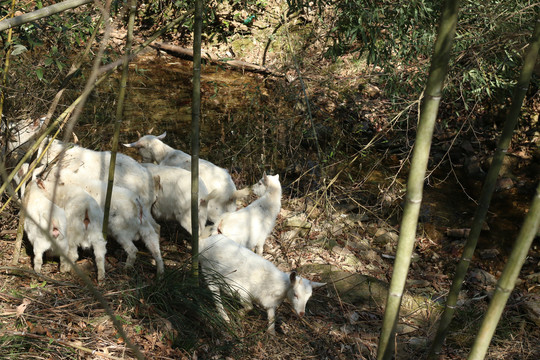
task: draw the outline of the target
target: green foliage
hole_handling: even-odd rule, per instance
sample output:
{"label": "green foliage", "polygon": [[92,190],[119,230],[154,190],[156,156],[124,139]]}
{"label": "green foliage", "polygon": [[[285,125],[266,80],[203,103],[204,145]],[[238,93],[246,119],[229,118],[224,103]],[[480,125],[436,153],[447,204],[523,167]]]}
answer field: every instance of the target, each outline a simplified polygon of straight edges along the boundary
{"label": "green foliage", "polygon": [[[36,78],[45,85],[49,84],[60,73],[67,71],[67,66],[70,62],[69,57],[73,55],[75,49],[83,47],[89,37],[94,25],[91,15],[94,11],[89,8],[81,7],[78,12],[69,11],[43,18],[14,28],[12,43],[13,43],[13,54],[14,68],[20,68],[17,64],[23,64],[22,68],[27,70],[23,76]],[[36,9],[27,3],[16,7],[16,11],[29,12]],[[30,56],[41,54],[40,60],[28,67]],[[35,8],[40,8],[50,4],[38,2]],[[5,16],[8,8],[4,8],[0,15]],[[6,41],[7,32],[3,32],[2,36]],[[19,74],[14,74],[13,78],[20,78]]]}
{"label": "green foliage", "polygon": [[[386,76],[385,91],[393,96],[406,98],[415,97],[422,91],[432,51],[438,21],[444,2],[439,1],[419,0],[400,2],[385,0],[374,1],[346,0],[331,3],[326,0],[318,0],[314,4],[301,0],[288,0],[291,11],[307,11],[309,5],[326,14],[335,14],[328,35],[327,57],[335,58],[347,54],[354,54],[367,60],[369,64],[380,66]],[[502,1],[487,1],[469,0],[462,2],[447,84],[445,98],[461,99],[463,107],[468,108],[472,103],[496,97],[502,100],[508,96],[521,65],[523,49],[529,38],[536,19],[536,9],[527,2],[518,0]],[[334,10],[325,10],[324,5],[330,5]]]}

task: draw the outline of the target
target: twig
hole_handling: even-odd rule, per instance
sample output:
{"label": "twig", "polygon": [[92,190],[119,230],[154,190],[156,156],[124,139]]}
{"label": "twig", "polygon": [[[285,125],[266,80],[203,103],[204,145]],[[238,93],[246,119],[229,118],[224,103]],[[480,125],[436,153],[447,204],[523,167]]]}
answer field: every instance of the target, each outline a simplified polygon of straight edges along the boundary
{"label": "twig", "polygon": [[26,337],[46,342],[48,343],[53,342],[63,346],[67,346],[90,354],[96,356],[104,357],[109,359],[118,360],[123,360],[123,358],[119,358],[97,350],[93,350],[71,342],[50,337],[26,332],[9,331],[7,332],[3,332],[2,335],[6,335]]}

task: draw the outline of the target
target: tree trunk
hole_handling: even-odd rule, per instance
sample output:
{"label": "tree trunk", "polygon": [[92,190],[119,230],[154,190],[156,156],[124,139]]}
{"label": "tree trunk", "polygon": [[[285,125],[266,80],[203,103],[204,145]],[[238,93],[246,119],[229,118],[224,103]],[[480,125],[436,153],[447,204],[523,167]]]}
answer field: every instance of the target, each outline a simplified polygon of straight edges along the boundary
{"label": "tree trunk", "polygon": [[118,146],[120,127],[122,120],[124,103],[129,70],[129,63],[131,56],[132,48],[134,23],[136,12],[136,0],[130,0],[128,4],[129,8],[129,14],[125,52],[123,58],[122,76],[121,79],[116,113],[113,139],[112,144],[106,195],[103,224],[103,228],[102,230],[104,238],[107,239],[108,226],[111,200],[113,187],[116,161]]}
{"label": "tree trunk", "polygon": [[[211,63],[231,68],[235,70],[252,72],[279,77],[284,77],[284,75],[273,71],[265,67],[239,60],[229,59],[220,59],[206,51],[201,52],[201,58]],[[170,44],[162,43],[159,42],[151,45],[154,49],[162,50],[174,56],[188,60],[194,60],[194,52],[193,50]]]}
{"label": "tree trunk", "polygon": [[193,88],[191,146],[192,157],[191,160],[191,214],[192,236],[192,273],[198,277],[199,267],[198,255],[199,251],[199,231],[198,210],[199,200],[198,196],[199,190],[198,182],[199,176],[199,143],[200,121],[201,93],[200,94],[201,85],[201,44],[203,0],[196,0],[195,5],[194,40],[193,63]]}

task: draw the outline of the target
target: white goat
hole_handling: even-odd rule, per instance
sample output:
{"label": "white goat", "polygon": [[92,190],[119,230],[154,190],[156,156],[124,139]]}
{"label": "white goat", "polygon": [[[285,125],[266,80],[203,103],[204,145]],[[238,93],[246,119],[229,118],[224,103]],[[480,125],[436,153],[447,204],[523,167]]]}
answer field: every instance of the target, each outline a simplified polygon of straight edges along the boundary
{"label": "white goat", "polygon": [[[191,234],[192,233],[191,218],[191,172],[181,168],[157,165],[148,163],[141,164],[152,174],[157,184],[158,192],[156,201],[152,207],[152,213],[155,218],[161,220],[175,220]],[[204,229],[207,219],[207,203],[213,199],[215,192],[209,194],[205,185],[200,179],[199,181],[199,234]]]}
{"label": "white goat", "polygon": [[[59,250],[66,254],[68,253],[68,238],[66,237],[67,227],[67,221],[65,211],[50,201],[39,187],[34,180],[29,185],[23,200],[23,204],[26,210],[24,225],[29,241],[33,245],[34,259],[34,269],[37,273],[41,273],[43,261],[43,254],[49,250],[54,250],[51,240],[55,242]],[[69,270],[69,267],[61,257],[61,271]],[[45,230],[47,234],[42,231]]]}
{"label": "white goat", "polygon": [[[164,271],[164,266],[160,250],[159,239],[159,235],[154,229],[149,220],[151,216],[142,205],[139,197],[134,193],[128,189],[117,186],[113,186],[110,208],[108,229],[108,233],[121,245],[128,255],[125,265],[129,267],[133,266],[136,259],[137,249],[133,242],[139,239],[142,240],[156,261],[157,271],[158,276],[162,275]],[[104,211],[106,197],[107,183],[100,180],[86,179],[82,178],[76,174],[65,171],[61,171],[60,178],[62,182],[79,186],[89,193],[99,204]]]}
{"label": "white goat", "polygon": [[[48,178],[51,180],[57,175],[58,166],[61,170],[66,170],[76,174],[83,179],[96,179],[104,181],[108,179],[110,159],[111,159],[111,153],[107,151],[100,152],[91,150],[72,144],[67,144],[57,140],[53,140],[46,154],[46,164],[50,163],[58,156],[62,159],[50,170],[49,175],[53,176]],[[130,157],[121,153],[117,153],[115,169],[114,184],[128,189],[135,193],[141,198],[143,207],[149,214],[152,204],[156,201],[156,196],[154,180],[149,172],[136,161]],[[159,232],[159,226],[151,216],[149,220],[158,234]],[[59,155],[65,149],[63,156]]]}
{"label": "white goat", "polygon": [[219,234],[201,240],[200,260],[203,274],[213,295],[220,314],[228,322],[229,318],[224,310],[220,295],[220,285],[222,285],[222,291],[231,291],[238,295],[246,310],[252,310],[254,301],[266,310],[269,324],[268,329],[270,333],[275,334],[275,313],[278,306],[286,299],[290,302],[295,312],[300,316],[304,316],[306,304],[312,294],[312,289],[325,285],[325,283],[314,282],[301,278],[294,272],[286,273],[279,270],[274,264],[223,235]]}
{"label": "white goat", "polygon": [[87,248],[93,248],[97,269],[97,278],[100,283],[105,277],[105,265],[106,243],[103,237],[102,230],[102,225],[104,214],[96,200],[81,188],[73,185],[62,185],[49,181],[45,183],[38,181],[45,191],[44,192],[48,198],[64,209],[67,220],[67,234],[69,247],[67,257],[74,263],[78,258],[78,247]]}
{"label": "white goat", "polygon": [[282,192],[279,180],[279,175],[270,176],[265,174],[263,177],[253,188],[254,193],[262,196],[246,207],[234,212],[224,213],[217,221],[215,225],[211,230],[211,234],[219,233],[224,235],[249,249],[255,249],[257,254],[262,255],[263,249],[266,239],[273,229],[279,212],[281,207],[281,196]]}
{"label": "white goat", "polygon": [[43,117],[38,119],[28,119],[15,122],[10,122],[8,127],[2,120],[1,132],[6,134],[6,139],[8,155],[12,161],[16,161],[26,153],[31,144],[29,141],[35,134],[37,134],[47,117]]}
{"label": "white goat", "polygon": [[[208,219],[214,223],[222,213],[236,210],[236,200],[241,199],[249,195],[249,188],[237,190],[235,185],[228,171],[215,165],[207,160],[199,159],[199,175],[209,192],[217,190],[216,195],[208,204]],[[130,144],[123,144],[127,147],[137,148],[142,158],[142,162],[155,162],[161,165],[174,166],[182,168],[191,172],[191,156],[180,150],[175,149],[166,144],[161,141],[166,135],[166,131],[159,136],[145,135],[135,142]]]}

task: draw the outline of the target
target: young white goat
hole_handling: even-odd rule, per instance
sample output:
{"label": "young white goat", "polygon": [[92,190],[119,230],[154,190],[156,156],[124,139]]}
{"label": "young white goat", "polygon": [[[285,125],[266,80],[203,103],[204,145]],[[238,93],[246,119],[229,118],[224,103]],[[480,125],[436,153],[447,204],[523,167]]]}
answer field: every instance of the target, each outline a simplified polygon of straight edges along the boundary
{"label": "young white goat", "polygon": [[219,312],[225,320],[230,321],[222,305],[220,294],[220,285],[222,285],[222,291],[231,291],[238,295],[246,310],[251,310],[254,302],[263,307],[267,312],[269,326],[268,331],[275,335],[275,313],[278,306],[286,299],[290,302],[295,312],[300,316],[304,316],[306,304],[312,294],[312,289],[325,285],[325,283],[314,282],[302,278],[294,272],[286,273],[279,270],[274,264],[223,235],[219,234],[200,240],[200,257],[202,272],[214,297]]}
{"label": "young white goat", "polygon": [[27,151],[32,144],[31,140],[33,136],[37,134],[47,118],[43,117],[38,119],[28,119],[15,122],[10,122],[8,126],[2,120],[1,132],[6,134],[7,156],[9,159],[9,163],[16,163]]}
{"label": "young white goat", "polygon": [[[151,214],[148,213],[142,205],[139,197],[134,193],[128,189],[117,186],[113,186],[110,208],[108,229],[108,233],[121,245],[128,255],[125,265],[129,267],[133,266],[136,259],[137,249],[133,242],[139,239],[142,240],[156,261],[157,271],[158,276],[162,275],[164,271],[164,266],[160,251],[159,236],[148,219],[151,218]],[[106,197],[107,183],[100,180],[84,179],[74,173],[66,171],[62,171],[60,177],[62,182],[79,186],[89,193],[99,204],[102,210],[104,210]]]}
{"label": "young white goat", "polygon": [[[207,160],[199,159],[199,175],[209,192],[216,190],[215,196],[208,204],[208,219],[213,222],[216,222],[217,218],[225,212],[236,211],[236,200],[241,199],[249,195],[249,187],[238,191],[228,171],[215,165]],[[191,156],[180,150],[175,149],[160,141],[165,138],[166,132],[158,136],[146,135],[135,142],[130,144],[123,144],[127,147],[137,148],[142,158],[142,162],[155,162],[161,165],[174,166],[182,168],[191,172]]]}
{"label": "young white goat", "polygon": [[69,247],[67,257],[74,262],[78,259],[78,247],[87,248],[93,248],[97,270],[97,278],[100,283],[105,277],[105,265],[106,243],[103,237],[102,230],[102,226],[104,214],[96,200],[81,188],[73,185],[62,185],[52,181],[45,182],[37,181],[44,190],[45,195],[51,200],[64,209],[67,220],[67,234]]}
{"label": "young white goat", "polygon": [[[47,152],[46,157],[46,164],[52,162],[64,149],[65,151],[61,159],[50,171],[48,176],[51,181],[57,174],[58,166],[62,170],[66,170],[77,174],[80,178],[87,179],[96,179],[106,181],[108,178],[111,153],[107,151],[100,152],[87,149],[76,145],[64,143],[60,141],[54,140]],[[130,157],[119,152],[116,159],[114,184],[128,189],[135,193],[141,198],[143,207],[150,213],[150,209],[156,198],[154,180],[149,172],[136,161]],[[159,233],[159,226],[151,217],[150,220],[155,230]]]}
{"label": "young white goat", "polygon": [[261,197],[246,207],[234,212],[224,213],[217,221],[210,234],[220,233],[242,245],[250,249],[255,249],[257,254],[262,255],[263,249],[266,239],[273,229],[279,212],[281,207],[281,196],[282,192],[279,180],[279,175],[270,176],[265,174],[263,177],[253,188],[254,193]]}
{"label": "young white goat", "polygon": [[[141,164],[153,175],[158,186],[157,200],[152,207],[152,213],[156,219],[163,220],[175,220],[191,234],[192,233],[191,220],[191,172],[181,168],[157,165],[148,163]],[[205,185],[200,179],[199,181],[199,234],[204,229],[207,219],[207,203],[213,199],[215,192],[209,194]]]}
{"label": "young white goat", "polygon": [[[33,246],[34,258],[34,269],[37,273],[41,273],[43,261],[43,254],[49,250],[54,250],[51,240],[55,242],[59,250],[66,254],[68,253],[68,238],[66,237],[67,227],[67,221],[65,211],[50,201],[39,187],[34,180],[28,186],[26,193],[23,199],[23,204],[26,210],[24,227],[30,242]],[[64,264],[64,260],[61,257],[61,270],[64,271],[70,267]],[[42,231],[46,229],[47,235]]]}

